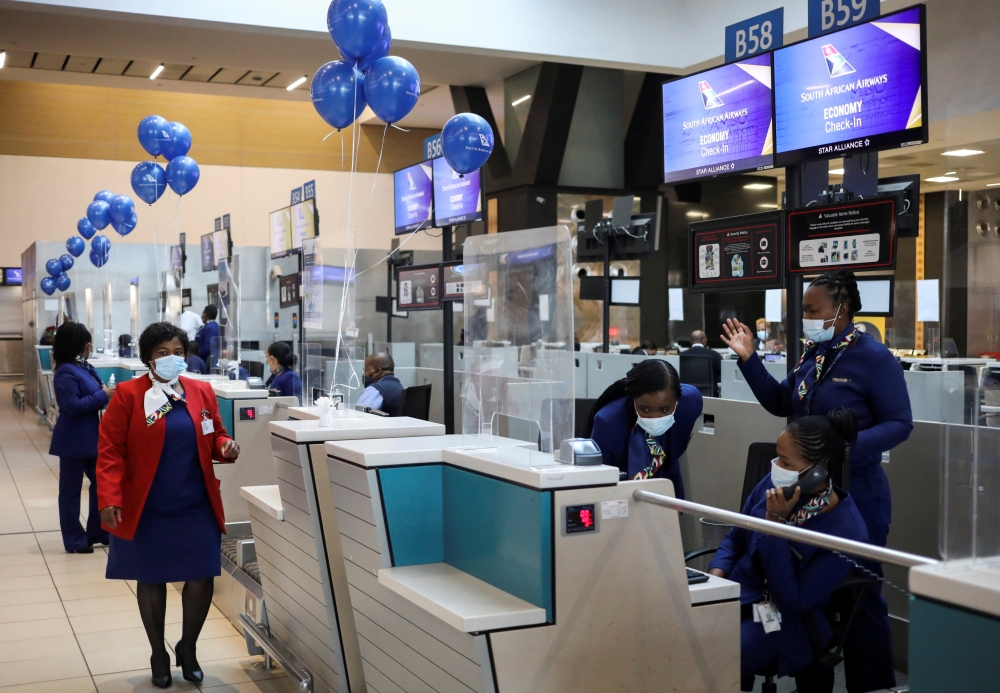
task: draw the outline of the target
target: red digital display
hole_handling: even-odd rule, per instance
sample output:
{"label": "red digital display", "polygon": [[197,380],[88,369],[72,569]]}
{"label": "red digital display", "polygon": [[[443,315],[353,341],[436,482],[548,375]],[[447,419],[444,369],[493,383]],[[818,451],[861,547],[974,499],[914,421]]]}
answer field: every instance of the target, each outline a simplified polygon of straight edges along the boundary
{"label": "red digital display", "polygon": [[256,420],[256,407],[239,407],[239,419],[242,421],[252,421]]}
{"label": "red digital display", "polygon": [[566,507],[566,534],[592,531],[596,530],[595,504],[589,504],[589,505],[573,506]]}

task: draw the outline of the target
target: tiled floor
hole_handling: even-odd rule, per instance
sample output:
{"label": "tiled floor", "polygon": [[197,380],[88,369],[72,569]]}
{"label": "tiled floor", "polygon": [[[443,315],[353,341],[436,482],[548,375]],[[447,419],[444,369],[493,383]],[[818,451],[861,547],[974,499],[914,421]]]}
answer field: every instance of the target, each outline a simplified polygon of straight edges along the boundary
{"label": "tiled floor", "polygon": [[[149,647],[138,612],[132,583],[105,580],[106,549],[96,549],[93,555],[65,554],[58,529],[57,498],[58,459],[47,455],[50,433],[31,411],[19,412],[10,405],[10,381],[0,381],[0,693],[124,693],[160,690],[150,686]],[[265,671],[262,657],[248,656],[243,637],[213,605],[198,644],[198,657],[206,676],[200,688],[215,693],[292,693],[296,688],[279,670]],[[181,615],[179,584],[168,591],[166,639],[168,649],[179,639]],[[183,680],[179,669],[173,668],[173,691],[199,688]],[[83,514],[87,513],[87,481],[81,493]]]}

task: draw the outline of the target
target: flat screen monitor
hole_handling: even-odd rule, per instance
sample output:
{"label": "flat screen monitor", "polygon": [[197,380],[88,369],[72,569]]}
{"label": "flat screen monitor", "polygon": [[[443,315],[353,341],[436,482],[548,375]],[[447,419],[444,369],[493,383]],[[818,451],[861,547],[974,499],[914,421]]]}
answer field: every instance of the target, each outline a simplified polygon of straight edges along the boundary
{"label": "flat screen monitor", "polygon": [[22,285],[22,268],[4,268],[3,273],[4,284],[8,286],[18,286]]}
{"label": "flat screen monitor", "polygon": [[865,316],[878,316],[891,317],[893,313],[893,298],[894,282],[891,277],[867,278],[858,277],[857,282],[862,308],[859,314]]}
{"label": "flat screen monitor", "polygon": [[205,272],[213,271],[216,269],[215,252],[214,232],[200,236],[201,261],[202,271]]}
{"label": "flat screen monitor", "polygon": [[771,71],[771,53],[764,53],[740,62],[729,64],[662,84],[664,177],[666,183],[773,168],[773,157]]}
{"label": "flat screen monitor", "polygon": [[689,225],[689,288],[695,292],[705,292],[783,288],[784,278],[781,269],[783,212],[776,211],[694,223]]}
{"label": "flat screen monitor", "polygon": [[432,160],[433,172],[434,206],[434,226],[439,228],[445,226],[467,223],[482,220],[482,200],[479,170],[461,176],[450,168],[442,156]]}
{"label": "flat screen monitor", "polygon": [[394,222],[396,235],[411,233],[431,226],[433,205],[432,174],[432,165],[426,161],[394,172]]}
{"label": "flat screen monitor", "polygon": [[788,212],[786,223],[787,272],[791,274],[807,274],[841,269],[856,270],[886,270],[896,268],[896,218],[897,200],[894,196],[825,206],[814,206]]}
{"label": "flat screen monitor", "polygon": [[315,199],[308,199],[291,206],[290,211],[292,230],[292,250],[301,250],[303,240],[314,238],[317,234]]}
{"label": "flat screen monitor", "polygon": [[439,308],[441,299],[441,264],[410,267],[398,270],[397,287],[397,309],[402,310],[430,310]]}
{"label": "flat screen monitor", "polygon": [[622,306],[638,306],[640,299],[640,278],[624,277],[623,278],[611,278],[611,305]]}
{"label": "flat screen monitor", "polygon": [[782,48],[774,51],[774,81],[776,140],[775,165],[787,166],[809,160],[846,156],[858,152],[918,145],[928,141],[926,71],[926,32],[924,6],[919,5],[877,19]]}
{"label": "flat screen monitor", "polygon": [[224,229],[213,233],[213,249],[215,266],[218,267],[219,262],[229,257],[230,253],[230,241],[229,230],[225,228]]}
{"label": "flat screen monitor", "polygon": [[275,259],[286,256],[291,252],[292,244],[291,210],[289,206],[270,213],[269,217],[270,239],[270,259]]}

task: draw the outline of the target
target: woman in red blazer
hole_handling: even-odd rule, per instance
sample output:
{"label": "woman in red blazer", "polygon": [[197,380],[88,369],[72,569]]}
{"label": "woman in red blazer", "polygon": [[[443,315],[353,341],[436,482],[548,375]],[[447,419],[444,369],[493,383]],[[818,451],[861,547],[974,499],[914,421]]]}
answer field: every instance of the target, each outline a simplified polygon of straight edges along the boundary
{"label": "woman in red blazer", "polygon": [[148,326],[139,339],[140,358],[150,369],[148,374],[119,384],[100,425],[97,467],[99,503],[102,521],[111,536],[106,578],[136,580],[139,610],[152,648],[151,664],[153,684],[163,689],[171,685],[170,659],[164,643],[166,583],[183,581],[183,637],[173,650],[186,680],[199,683],[204,676],[196,658],[196,642],[212,602],[214,577],[221,573],[221,535],[226,530],[219,484],[213,472],[213,461],[234,462],[240,450],[222,425],[214,392],[206,382],[179,377],[184,370],[189,337],[185,331],[165,321]]}

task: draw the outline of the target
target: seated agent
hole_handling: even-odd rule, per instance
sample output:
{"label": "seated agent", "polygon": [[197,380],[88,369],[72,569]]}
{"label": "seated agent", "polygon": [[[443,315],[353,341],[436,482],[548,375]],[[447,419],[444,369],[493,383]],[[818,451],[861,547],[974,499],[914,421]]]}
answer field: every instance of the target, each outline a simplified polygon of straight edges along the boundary
{"label": "seated agent", "polygon": [[358,400],[357,405],[368,407],[385,412],[391,416],[399,416],[402,402],[403,387],[400,381],[394,376],[394,361],[388,353],[375,353],[365,359],[364,381],[365,388]]}
{"label": "seated agent", "polygon": [[[830,601],[831,593],[853,568],[847,559],[820,548],[741,528],[733,528],[727,534],[711,563],[709,573],[738,582],[741,587],[741,672],[748,687],[754,673],[777,662],[778,676],[795,676],[799,693],[827,693],[833,690],[834,671],[817,663],[811,629],[821,647],[827,647],[832,631],[822,608]],[[824,416],[805,416],[790,423],[777,439],[777,458],[772,461],[772,472],[754,488],[741,513],[865,543],[868,538],[865,523],[852,497],[829,481],[840,477],[848,448],[857,440],[857,418],[853,410],[841,407]],[[780,614],[777,630],[764,626],[764,621],[776,617]],[[794,494],[786,500],[784,488],[794,487]],[[753,616],[755,609],[760,615],[759,623]]]}
{"label": "seated agent", "polygon": [[702,412],[702,395],[693,385],[681,384],[676,369],[663,359],[647,359],[636,364],[625,377],[609,386],[596,402],[588,426],[589,434],[601,449],[605,464],[619,467],[622,479],[668,478],[673,481],[677,498],[684,498],[684,487],[678,462],[689,444],[695,423]]}
{"label": "seated agent", "polygon": [[207,365],[198,354],[198,343],[192,340],[188,345],[187,356],[187,370],[189,373],[208,374],[208,369]]}
{"label": "seated agent", "polygon": [[[712,370],[715,383],[717,387],[721,381],[722,355],[713,349],[709,348],[707,335],[704,331],[696,330],[691,333],[691,347],[692,353],[708,353],[712,360]],[[704,350],[704,352],[699,352],[699,350]]]}
{"label": "seated agent", "polygon": [[295,396],[301,404],[302,396],[302,383],[298,374],[293,370],[295,358],[290,346],[284,342],[273,342],[265,351],[265,364],[271,373],[264,386],[270,390],[276,390],[280,396]]}

